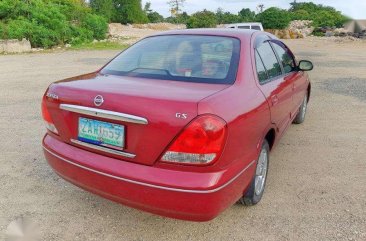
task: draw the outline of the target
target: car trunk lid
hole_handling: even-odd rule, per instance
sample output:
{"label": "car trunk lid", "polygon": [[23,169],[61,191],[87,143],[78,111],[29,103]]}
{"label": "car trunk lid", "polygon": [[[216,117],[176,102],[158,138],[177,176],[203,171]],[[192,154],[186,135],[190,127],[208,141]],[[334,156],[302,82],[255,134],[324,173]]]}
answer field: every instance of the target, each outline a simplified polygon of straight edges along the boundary
{"label": "car trunk lid", "polygon": [[[53,98],[47,98],[47,105],[55,125],[59,132],[60,138],[65,142],[104,155],[142,164],[151,165],[160,157],[169,144],[191,120],[197,116],[197,105],[200,100],[217,92],[227,87],[227,85],[208,84],[146,79],[131,77],[107,76],[91,74],[62,81],[52,84],[47,92],[48,96],[57,96],[57,100]],[[118,148],[107,149],[88,143],[80,142],[79,131],[79,118],[83,118],[116,124],[124,127],[124,146],[122,151]],[[99,107],[95,105],[94,100],[96,96],[101,96],[104,101]],[[89,112],[78,111],[86,108]],[[126,118],[114,118],[115,115]]]}

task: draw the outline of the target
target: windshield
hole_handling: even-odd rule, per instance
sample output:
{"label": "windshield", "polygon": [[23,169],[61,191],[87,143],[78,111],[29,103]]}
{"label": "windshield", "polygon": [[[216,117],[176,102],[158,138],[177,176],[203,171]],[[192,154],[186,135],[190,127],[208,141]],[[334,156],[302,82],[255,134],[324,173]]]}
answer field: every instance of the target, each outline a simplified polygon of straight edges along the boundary
{"label": "windshield", "polygon": [[229,37],[190,35],[167,35],[146,38],[132,46],[123,52],[108,64],[100,73],[107,74],[125,76],[133,76],[145,78],[193,82],[223,84],[231,84],[235,81],[238,63],[239,59],[240,43],[238,39]]}

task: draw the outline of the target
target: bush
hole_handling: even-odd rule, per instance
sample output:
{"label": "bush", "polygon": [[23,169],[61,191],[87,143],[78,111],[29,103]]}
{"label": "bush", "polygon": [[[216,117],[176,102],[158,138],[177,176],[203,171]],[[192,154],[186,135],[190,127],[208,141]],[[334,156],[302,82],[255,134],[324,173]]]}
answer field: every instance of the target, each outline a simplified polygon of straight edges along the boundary
{"label": "bush", "polygon": [[227,24],[236,23],[240,20],[239,19],[238,15],[233,14],[229,12],[217,12],[216,15],[216,20],[218,24]]}
{"label": "bush", "polygon": [[98,40],[105,39],[108,26],[108,25],[105,18],[104,17],[92,14],[88,14],[82,21],[82,26],[85,28],[93,31],[93,38]]}
{"label": "bush", "polygon": [[324,6],[320,4],[317,5],[311,2],[309,3],[292,3],[292,8],[291,6],[290,10],[292,17],[292,19],[297,20],[312,20],[314,27],[342,27],[345,22],[349,20],[349,18],[345,16],[334,8],[328,6]]}
{"label": "bush", "polygon": [[338,12],[333,12],[325,10],[321,10],[311,15],[311,20],[313,20],[313,25],[316,27],[342,27],[345,22],[347,21],[347,17],[344,16]]}
{"label": "bush", "polygon": [[72,44],[79,44],[91,42],[93,39],[93,31],[90,30],[82,27],[76,26],[71,27],[72,35],[73,36],[70,42]]}
{"label": "bush", "polygon": [[203,10],[203,11],[195,13],[189,19],[187,23],[187,28],[212,28],[216,27],[217,22],[215,13],[212,12],[207,10]]}
{"label": "bush", "polygon": [[164,21],[164,17],[157,12],[155,11],[148,13],[147,16],[149,20],[149,22],[153,23],[157,23],[162,22]]}
{"label": "bush", "polygon": [[33,31],[34,25],[26,19],[21,17],[21,18],[14,20],[10,20],[8,23],[7,28],[8,26],[8,30],[7,34],[9,39],[18,39],[20,40],[24,38],[31,39]]}
{"label": "bush", "polygon": [[184,12],[181,14],[179,14],[175,17],[168,17],[164,19],[164,21],[169,23],[176,24],[187,24],[190,18],[190,16],[186,13],[188,12]]}
{"label": "bush", "polygon": [[7,29],[6,25],[2,22],[0,20],[0,39],[5,39],[7,35]]}
{"label": "bush", "polygon": [[291,19],[294,20],[311,20],[309,12],[305,11],[307,10],[299,9],[301,10],[298,10],[294,12],[290,12],[291,16]]}
{"label": "bush", "polygon": [[290,15],[286,10],[281,9],[273,7],[267,9],[261,13],[257,15],[257,20],[262,23],[264,28],[267,29],[283,29],[287,28],[291,20]]}
{"label": "bush", "polygon": [[29,0],[25,1],[21,0],[2,0],[0,3],[0,13],[6,26],[2,26],[0,36],[6,36],[8,38],[20,39],[24,38],[28,39],[33,47],[41,47],[48,48],[56,45],[68,43],[77,43],[88,42],[94,39],[104,39],[107,29],[107,21],[102,17],[91,13],[91,9],[89,9],[83,0]]}

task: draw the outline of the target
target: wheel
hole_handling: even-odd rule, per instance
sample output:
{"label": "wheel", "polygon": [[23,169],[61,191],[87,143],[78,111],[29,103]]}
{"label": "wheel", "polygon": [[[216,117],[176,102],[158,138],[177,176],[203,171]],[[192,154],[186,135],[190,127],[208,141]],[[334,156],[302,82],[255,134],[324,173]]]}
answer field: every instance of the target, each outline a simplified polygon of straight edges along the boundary
{"label": "wheel", "polygon": [[267,177],[269,161],[269,145],[267,141],[268,140],[264,140],[258,160],[257,159],[256,171],[249,188],[247,191],[239,201],[241,203],[244,205],[249,206],[257,204],[261,199],[263,195],[265,187]]}
{"label": "wheel", "polygon": [[300,124],[304,122],[307,109],[308,99],[308,97],[307,92],[306,94],[300,107],[299,106],[299,111],[293,122],[295,124]]}

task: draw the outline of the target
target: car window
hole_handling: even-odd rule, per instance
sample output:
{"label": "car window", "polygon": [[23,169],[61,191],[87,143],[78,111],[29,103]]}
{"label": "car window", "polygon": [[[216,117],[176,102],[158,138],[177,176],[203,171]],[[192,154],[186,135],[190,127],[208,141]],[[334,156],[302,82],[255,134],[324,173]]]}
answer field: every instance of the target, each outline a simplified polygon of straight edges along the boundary
{"label": "car window", "polygon": [[255,52],[256,68],[257,72],[259,81],[261,83],[265,82],[268,78],[267,72],[259,55],[257,51]]}
{"label": "car window", "polygon": [[284,46],[279,46],[281,45],[275,42],[272,42],[272,45],[276,52],[282,64],[285,73],[289,73],[296,70],[295,60],[294,59],[292,55]]}
{"label": "car window", "polygon": [[250,29],[250,26],[238,26],[239,29]]}
{"label": "car window", "polygon": [[252,26],[251,28],[255,30],[261,30],[260,26]]}
{"label": "car window", "polygon": [[273,50],[268,41],[261,43],[257,48],[257,51],[263,62],[264,66],[267,71],[268,77],[270,78],[274,78],[283,74],[282,73],[281,67]]}
{"label": "car window", "polygon": [[132,46],[109,63],[101,72],[105,74],[109,74],[125,76],[133,76],[154,79],[172,80],[205,83],[215,83],[230,84],[235,81],[240,51],[240,42],[237,38],[228,37],[192,35],[167,35],[161,36],[149,37]]}

